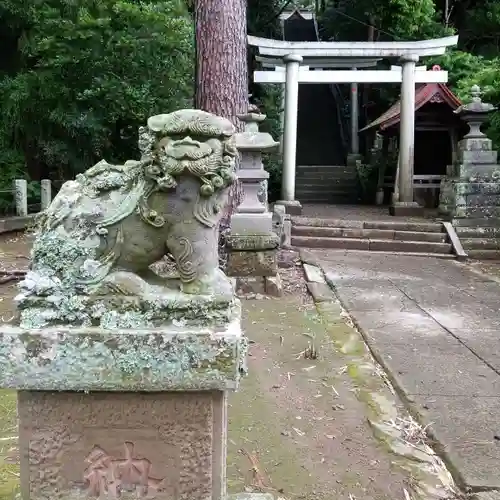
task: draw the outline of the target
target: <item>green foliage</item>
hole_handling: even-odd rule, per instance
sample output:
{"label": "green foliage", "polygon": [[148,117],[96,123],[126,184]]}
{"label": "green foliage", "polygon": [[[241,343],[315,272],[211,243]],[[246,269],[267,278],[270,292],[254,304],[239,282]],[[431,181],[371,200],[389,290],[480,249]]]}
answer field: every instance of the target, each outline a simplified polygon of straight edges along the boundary
{"label": "green foliage", "polygon": [[[479,85],[482,91],[482,98],[484,102],[494,104],[499,110],[500,106],[500,58],[496,58],[489,60],[482,60],[480,66],[476,72],[471,72],[458,81],[456,91],[460,99],[464,102],[469,102],[471,97],[470,93],[472,85]],[[492,140],[496,148],[500,147],[500,114],[498,111],[491,114],[488,127],[485,127],[485,131]]]}
{"label": "green foliage", "polygon": [[452,3],[456,11],[456,15],[452,19],[457,28],[460,35],[460,47],[478,55],[482,55],[488,58],[494,58],[498,56],[500,44],[500,3],[496,0],[480,0],[460,2],[456,0]]}
{"label": "green foliage", "polygon": [[[411,40],[441,37],[455,33],[459,35],[459,46],[454,50],[450,50],[442,57],[426,58],[420,62],[429,66],[438,64],[449,72],[449,86],[462,99],[468,99],[471,86],[478,83],[484,90],[484,100],[500,106],[500,4],[497,0],[382,0],[375,2],[368,0],[324,0],[324,9],[320,16],[322,38],[341,40],[367,40],[371,30],[375,40]],[[373,86],[364,89],[367,94],[367,100],[376,105],[370,107],[368,120],[374,119],[398,98],[399,88],[386,85],[382,88]],[[495,142],[500,146],[500,113],[495,113],[491,119],[488,132]],[[369,29],[370,24],[376,29]]]}
{"label": "green foliage", "polygon": [[450,31],[438,23],[438,14],[433,0],[380,0],[376,2],[369,0],[347,0],[339,2],[338,0],[326,0],[324,10],[321,16],[323,39],[350,40],[367,40],[369,25],[378,27],[375,33],[376,39],[395,39],[410,40],[438,36],[442,36]]}
{"label": "green foliage", "polygon": [[[282,90],[281,85],[267,85],[266,93],[259,99],[257,104],[267,117],[260,128],[261,131],[270,133],[275,141],[280,141],[282,132],[280,115],[281,109]],[[282,156],[280,152],[264,155],[263,160],[265,168],[269,173],[268,190],[269,201],[273,202],[279,199],[281,189],[282,167]]]}
{"label": "green foliage", "polygon": [[374,204],[378,180],[378,173],[379,165],[375,163],[373,164],[366,164],[359,162],[356,166],[357,174],[361,190],[361,198],[364,203]]}
{"label": "green foliage", "polygon": [[110,161],[121,161],[136,156],[137,128],[150,115],[192,105],[194,53],[193,26],[183,2],[175,0],[153,1],[117,0],[50,0],[43,2],[36,0],[0,0],[0,21],[5,59],[0,64],[0,94],[3,116],[0,126],[0,143],[5,145],[15,161],[15,170],[26,164],[28,177],[51,176],[55,178],[69,178],[104,156]]}
{"label": "green foliage", "polygon": [[[282,38],[279,16],[283,4],[282,0],[248,0],[248,31],[251,35],[278,39]],[[282,95],[281,85],[255,85],[251,80],[249,84],[254,101],[259,107],[262,113],[266,114],[267,118],[260,127],[262,131],[270,133],[275,141],[280,140],[282,132],[280,119]],[[270,174],[268,186],[268,195],[271,202],[277,200],[280,195],[282,171],[281,153],[267,154],[263,160],[265,168]],[[251,67],[249,73],[250,77],[256,67]],[[250,55],[256,55],[253,51]]]}

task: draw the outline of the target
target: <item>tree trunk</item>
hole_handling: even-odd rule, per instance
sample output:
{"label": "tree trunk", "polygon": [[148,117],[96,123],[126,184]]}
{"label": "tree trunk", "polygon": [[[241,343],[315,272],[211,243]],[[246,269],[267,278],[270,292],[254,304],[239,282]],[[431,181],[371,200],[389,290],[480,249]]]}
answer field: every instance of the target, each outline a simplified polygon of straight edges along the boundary
{"label": "tree trunk", "polygon": [[236,115],[247,111],[248,99],[247,41],[246,34],[246,0],[197,0],[195,10],[197,67],[196,78],[196,108],[226,117],[239,127]]}
{"label": "tree trunk", "polygon": [[[196,0],[195,9],[196,39],[196,85],[195,104],[196,108],[230,119],[240,131],[243,127],[235,115],[245,113],[248,107],[248,77],[247,54],[246,17],[246,0]],[[222,229],[229,227],[229,219],[231,214],[240,201],[240,189],[236,186],[230,194],[229,203],[221,224]]]}

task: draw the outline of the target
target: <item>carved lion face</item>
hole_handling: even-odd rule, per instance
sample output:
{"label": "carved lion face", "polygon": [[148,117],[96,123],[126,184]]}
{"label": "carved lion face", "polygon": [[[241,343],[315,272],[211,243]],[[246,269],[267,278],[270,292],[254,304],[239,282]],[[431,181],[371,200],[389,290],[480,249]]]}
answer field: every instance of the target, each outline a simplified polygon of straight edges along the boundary
{"label": "carved lion face", "polygon": [[216,138],[211,138],[191,136],[170,135],[160,140],[158,144],[158,158],[160,163],[167,173],[174,175],[178,175],[186,170],[197,176],[201,176],[217,170],[220,166],[222,162],[224,153],[224,147],[222,141]]}
{"label": "carved lion face", "polygon": [[227,188],[235,180],[234,167],[238,153],[234,140],[234,127],[230,121],[201,110],[180,110],[169,114],[157,115],[149,118],[147,128],[141,128],[139,145],[143,157],[151,158],[151,164],[145,169],[146,177],[153,179],[160,188],[167,190],[175,189],[179,176],[187,174],[197,177],[201,181],[200,192],[203,196],[210,196],[219,190]]}

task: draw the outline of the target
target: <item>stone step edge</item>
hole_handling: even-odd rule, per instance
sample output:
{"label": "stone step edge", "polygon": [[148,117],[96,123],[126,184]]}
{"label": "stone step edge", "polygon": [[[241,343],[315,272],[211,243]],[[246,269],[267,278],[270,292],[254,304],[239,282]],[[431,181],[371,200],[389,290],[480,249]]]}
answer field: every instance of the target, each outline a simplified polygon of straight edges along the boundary
{"label": "stone step edge", "polygon": [[[350,254],[354,253],[358,253],[364,255],[368,254],[391,255],[398,256],[421,257],[429,257],[434,258],[454,260],[456,259],[456,255],[452,254],[425,252],[417,252],[395,251],[364,250],[355,249],[328,248],[324,249],[316,248],[312,250],[328,250],[328,252],[342,252],[344,253],[349,252]],[[308,248],[302,247],[295,247],[295,249],[302,250]]]}
{"label": "stone step edge", "polygon": [[354,186],[345,186],[343,190],[337,186],[333,186],[319,185],[315,187],[309,185],[307,189],[296,189],[296,197],[300,197],[300,195],[316,195],[316,194],[325,196],[326,195],[331,195],[335,194],[345,196],[349,195],[351,193],[358,192],[358,189]]}
{"label": "stone step edge", "polygon": [[[291,235],[297,237],[325,238],[334,239],[338,238],[345,239],[362,239],[383,240],[401,242],[442,243],[450,243],[447,239],[447,234],[444,232],[434,232],[386,229],[359,228],[340,228],[294,225],[291,229]],[[304,232],[318,230],[316,229],[335,230],[339,230],[348,233],[339,235],[311,234],[300,234]],[[429,239],[417,239],[422,235],[427,235],[441,239],[440,241],[436,241]],[[392,235],[378,235],[376,234],[370,235],[371,232],[378,232],[376,231],[392,233]],[[358,235],[351,235],[349,231],[360,232],[364,234]]]}
{"label": "stone step edge", "polygon": [[488,249],[467,249],[468,258],[474,260],[491,260],[500,261],[500,250]]}
{"label": "stone step edge", "polygon": [[291,218],[292,226],[302,226],[340,228],[367,229],[384,229],[415,232],[443,233],[446,231],[440,222],[419,223],[421,222],[376,221],[374,222],[358,220],[346,220],[323,218],[315,218],[296,216]]}
{"label": "stone step edge", "polygon": [[[436,249],[443,249],[448,248],[451,255],[454,255],[453,250],[453,245],[449,242],[431,242],[411,240],[395,240],[371,238],[359,238],[325,237],[291,236],[291,246],[298,248],[303,247],[308,248],[334,250],[347,250],[386,251],[385,249],[379,250],[370,250],[371,245],[389,245],[398,246],[401,248],[410,247],[427,247],[427,249],[434,247],[436,251],[430,250],[422,250],[422,252],[433,253],[440,253]],[[326,244],[331,242],[346,243],[345,247],[333,247]],[[319,243],[324,242],[326,246],[308,246],[307,242],[314,241]],[[365,248],[356,248],[356,244],[367,247]],[[398,252],[405,250],[386,250]]]}

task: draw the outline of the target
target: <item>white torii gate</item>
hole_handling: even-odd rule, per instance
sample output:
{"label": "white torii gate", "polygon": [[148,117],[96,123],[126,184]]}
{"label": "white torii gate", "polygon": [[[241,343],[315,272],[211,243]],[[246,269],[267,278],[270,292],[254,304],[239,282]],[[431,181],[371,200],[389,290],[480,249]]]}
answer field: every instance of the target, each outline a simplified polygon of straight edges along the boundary
{"label": "white torii gate", "polygon": [[[447,71],[427,71],[423,68],[416,68],[419,57],[445,54],[446,48],[457,44],[458,36],[423,41],[401,42],[294,42],[273,40],[249,36],[248,41],[251,46],[257,47],[261,56],[268,57],[267,66],[275,65],[275,70],[280,59],[285,66],[285,71],[254,71],[254,79],[255,83],[285,83],[285,110],[283,144],[283,162],[282,199],[279,203],[285,205],[292,211],[300,210],[300,203],[295,199],[296,144],[297,140],[298,98],[298,83],[308,84],[321,83],[401,83],[401,102],[400,145],[398,166],[399,174],[399,198],[396,202],[392,213],[406,214],[420,208],[413,198],[413,180],[415,83],[444,83],[448,81]],[[402,64],[402,68],[393,67],[389,70],[329,70],[313,71],[309,62],[317,61],[311,65],[317,69],[334,65],[329,61],[350,59],[351,68],[357,68],[356,60],[360,61],[359,67],[374,66],[368,61],[382,58],[398,58]],[[309,67],[301,70],[302,61]]]}

